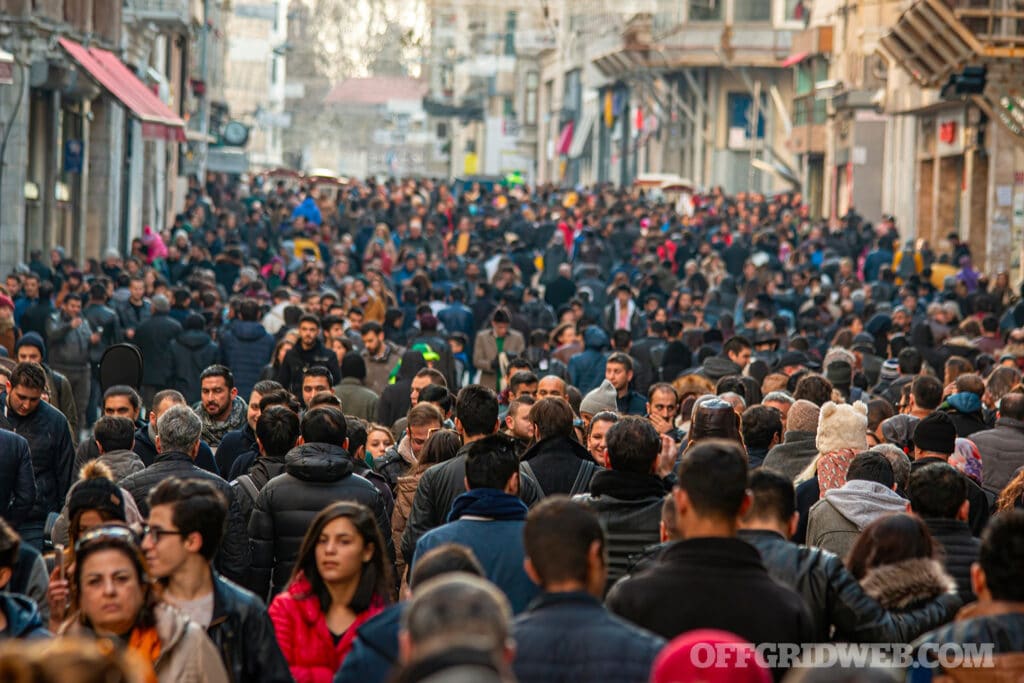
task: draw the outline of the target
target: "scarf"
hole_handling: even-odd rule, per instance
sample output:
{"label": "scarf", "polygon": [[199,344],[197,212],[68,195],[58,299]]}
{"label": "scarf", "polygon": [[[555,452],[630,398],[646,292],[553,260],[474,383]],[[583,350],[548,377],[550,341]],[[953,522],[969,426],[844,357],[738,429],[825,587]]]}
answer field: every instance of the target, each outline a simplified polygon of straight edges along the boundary
{"label": "scarf", "polygon": [[247,404],[238,396],[232,401],[229,417],[224,421],[217,421],[210,417],[204,408],[202,402],[195,404],[192,409],[200,416],[202,423],[202,439],[212,448],[217,448],[227,432],[239,429],[246,424],[247,412]]}
{"label": "scarf", "polygon": [[492,488],[477,488],[460,495],[455,499],[452,509],[447,518],[448,522],[455,521],[465,516],[471,516],[488,518],[497,521],[512,521],[525,520],[528,509],[525,503],[517,497]]}
{"label": "scarf", "polygon": [[982,482],[983,467],[980,453],[974,442],[966,438],[956,438],[955,443],[955,449],[948,459],[948,463],[971,479],[980,486]]}
{"label": "scarf", "polygon": [[845,485],[848,468],[857,453],[854,449],[847,448],[823,454],[817,461],[817,474],[821,496],[827,491],[839,488]]}
{"label": "scarf", "polygon": [[161,643],[156,627],[136,628],[131,633],[127,649],[139,656],[136,661],[141,660],[143,669],[142,673],[146,683],[157,683],[157,677],[154,670],[154,666],[161,653]]}

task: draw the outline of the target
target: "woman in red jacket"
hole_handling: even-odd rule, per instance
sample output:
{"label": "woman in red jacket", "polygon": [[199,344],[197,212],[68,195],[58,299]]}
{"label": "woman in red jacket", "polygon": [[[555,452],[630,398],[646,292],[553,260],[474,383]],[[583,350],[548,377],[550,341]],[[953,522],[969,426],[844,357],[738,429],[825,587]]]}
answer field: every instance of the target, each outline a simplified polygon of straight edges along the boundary
{"label": "woman in red jacket", "polygon": [[277,639],[297,683],[330,683],[350,649],[359,626],[382,610],[389,599],[391,588],[390,571],[384,556],[384,544],[373,514],[368,508],[356,503],[338,502],[323,509],[313,521],[303,541],[292,576],[284,592],[275,597],[269,609]]}

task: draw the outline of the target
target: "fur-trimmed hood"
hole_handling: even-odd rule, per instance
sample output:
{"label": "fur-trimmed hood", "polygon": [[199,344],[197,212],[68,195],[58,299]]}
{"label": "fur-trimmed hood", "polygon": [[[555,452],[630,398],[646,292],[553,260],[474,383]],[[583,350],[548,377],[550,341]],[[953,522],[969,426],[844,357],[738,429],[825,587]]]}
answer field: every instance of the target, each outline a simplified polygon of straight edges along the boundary
{"label": "fur-trimmed hood", "polygon": [[928,558],[917,558],[871,568],[860,582],[866,593],[875,599],[886,609],[899,611],[908,610],[921,603],[931,600],[944,593],[957,590],[955,580],[947,573],[939,561]]}

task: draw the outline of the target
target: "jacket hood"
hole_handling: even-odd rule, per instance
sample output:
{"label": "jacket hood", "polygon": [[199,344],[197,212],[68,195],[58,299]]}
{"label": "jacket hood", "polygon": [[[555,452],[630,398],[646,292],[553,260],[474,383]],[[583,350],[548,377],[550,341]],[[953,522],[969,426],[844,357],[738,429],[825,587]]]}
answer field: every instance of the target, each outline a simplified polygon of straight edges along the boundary
{"label": "jacket hood", "polygon": [[208,345],[212,340],[211,336],[204,330],[185,330],[176,339],[177,343],[185,347],[194,351],[202,348]]}
{"label": "jacket hood", "polygon": [[861,580],[861,584],[867,594],[879,601],[882,606],[891,610],[900,610],[907,609],[918,603],[930,600],[941,594],[956,591],[956,582],[945,570],[940,562],[930,558],[915,558],[891,564],[878,566],[869,570]]}
{"label": "jacket hood", "polygon": [[879,483],[862,480],[852,480],[840,488],[830,490],[825,492],[824,496],[840,514],[861,529],[865,527],[883,514],[905,512],[907,501],[892,490]]}
{"label": "jacket hood", "polygon": [[290,450],[285,457],[285,471],[303,481],[320,482],[333,482],[353,474],[354,468],[347,451],[337,446],[323,443],[307,443]]}
{"label": "jacket hood", "polygon": [[981,399],[977,394],[970,392],[961,392],[950,395],[945,402],[950,406],[961,413],[969,414],[981,411]]}
{"label": "jacket hood", "polygon": [[0,607],[8,622],[7,630],[10,637],[17,638],[23,638],[44,628],[40,614],[36,605],[31,599],[21,595],[0,593]]}
{"label": "jacket hood", "polygon": [[600,327],[592,325],[585,330],[583,334],[585,349],[599,351],[606,347],[609,343],[608,335]]}
{"label": "jacket hood", "polygon": [[254,341],[261,338],[267,334],[265,329],[262,324],[256,321],[235,321],[230,328],[232,334],[240,340],[247,341]]}

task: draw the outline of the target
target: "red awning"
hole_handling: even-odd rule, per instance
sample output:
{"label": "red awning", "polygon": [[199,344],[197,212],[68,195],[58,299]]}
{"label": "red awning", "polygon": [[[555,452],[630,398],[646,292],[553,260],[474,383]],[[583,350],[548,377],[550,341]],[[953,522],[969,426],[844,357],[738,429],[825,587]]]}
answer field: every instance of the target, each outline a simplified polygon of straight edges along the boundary
{"label": "red awning", "polygon": [[793,66],[803,61],[809,56],[809,52],[800,52],[795,54],[791,55],[781,62],[781,68],[787,68]]}
{"label": "red awning", "polygon": [[556,152],[560,156],[569,154],[573,137],[574,126],[574,122],[570,121],[565,125],[561,131]]}
{"label": "red awning", "polygon": [[113,53],[94,47],[87,48],[67,38],[60,38],[59,43],[94,79],[115,97],[141,121],[143,138],[152,140],[161,139],[185,142],[185,122],[177,116]]}

